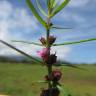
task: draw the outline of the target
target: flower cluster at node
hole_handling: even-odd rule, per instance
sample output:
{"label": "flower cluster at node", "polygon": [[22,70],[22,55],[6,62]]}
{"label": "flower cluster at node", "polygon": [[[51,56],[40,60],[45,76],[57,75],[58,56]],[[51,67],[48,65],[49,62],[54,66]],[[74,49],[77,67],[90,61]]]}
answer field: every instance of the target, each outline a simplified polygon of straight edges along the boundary
{"label": "flower cluster at node", "polygon": [[60,72],[57,68],[56,70],[53,70],[51,76],[46,75],[45,77],[46,81],[50,81],[49,80],[53,81],[57,81],[58,82],[61,78],[62,75],[61,70]]}
{"label": "flower cluster at node", "polygon": [[46,41],[44,37],[42,37],[39,39],[42,44],[42,45],[46,46]]}
{"label": "flower cluster at node", "polygon": [[[57,58],[56,53],[54,54],[50,54],[50,49],[48,48],[43,48],[42,50],[37,52],[39,56],[43,59],[44,63],[48,64],[47,65],[51,64],[51,65],[55,63],[56,63]],[[50,46],[55,42],[56,38],[55,36],[51,35],[49,37],[49,44]],[[47,44],[47,40],[43,37],[42,37],[39,39],[43,46],[46,46]]]}
{"label": "flower cluster at node", "polygon": [[[56,38],[55,36],[51,35],[49,37],[49,44],[50,46],[55,42]],[[46,46],[47,44],[47,40],[43,37],[42,37],[39,39],[43,46]]]}
{"label": "flower cluster at node", "polygon": [[52,71],[52,76],[54,77],[53,80],[54,81],[59,81],[60,80],[62,75],[61,71],[60,71],[57,69]]}
{"label": "flower cluster at node", "polygon": [[51,54],[49,55],[50,50],[48,48],[44,48],[40,51],[37,51],[38,54],[43,60],[46,64],[51,64],[51,65],[55,63],[56,63],[57,58],[56,54]]}
{"label": "flower cluster at node", "polygon": [[55,41],[56,39],[56,36],[55,38],[52,34],[50,37],[49,35],[49,42],[51,46]]}

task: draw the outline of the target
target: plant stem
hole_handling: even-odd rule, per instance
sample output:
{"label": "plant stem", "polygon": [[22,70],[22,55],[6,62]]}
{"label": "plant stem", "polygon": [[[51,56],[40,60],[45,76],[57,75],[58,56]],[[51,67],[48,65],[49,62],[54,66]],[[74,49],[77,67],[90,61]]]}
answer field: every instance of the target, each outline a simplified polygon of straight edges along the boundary
{"label": "plant stem", "polygon": [[[47,22],[45,23],[47,23],[46,36],[47,46],[45,47],[49,49],[48,59],[50,55],[50,48],[51,48],[49,39],[50,35],[50,22],[51,18],[50,17],[51,11],[50,4],[50,0],[49,1],[48,7],[49,5],[48,9],[48,13]],[[52,73],[52,64],[49,64],[47,65],[48,73],[49,78],[51,77]],[[52,88],[52,83],[50,79],[49,79],[48,83],[49,96],[52,96],[51,92],[52,94],[51,90]]]}
{"label": "plant stem", "polygon": [[[47,23],[48,29],[45,31],[47,32],[46,35],[47,43],[47,47],[49,50],[48,59],[50,55],[50,44],[49,40],[50,32],[50,18],[47,19]],[[48,70],[48,74],[49,78],[51,77],[52,71],[52,65],[50,64],[47,65]],[[49,95],[50,96],[52,96],[51,93],[52,86],[51,81],[52,80],[49,80],[48,83]]]}

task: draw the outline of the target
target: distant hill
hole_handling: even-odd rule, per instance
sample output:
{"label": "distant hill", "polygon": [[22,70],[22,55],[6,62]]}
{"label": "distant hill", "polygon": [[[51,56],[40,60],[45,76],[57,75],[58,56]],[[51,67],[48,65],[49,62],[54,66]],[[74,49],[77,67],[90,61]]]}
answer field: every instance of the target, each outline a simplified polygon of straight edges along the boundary
{"label": "distant hill", "polygon": [[[0,62],[11,62],[22,63],[20,62],[25,63],[29,63],[30,61],[29,59],[28,59],[23,56],[0,56]],[[31,63],[32,61],[31,59]]]}
{"label": "distant hill", "polygon": [[[13,63],[11,62],[20,63],[31,63],[29,64],[35,63],[33,61],[29,59],[24,56],[0,56],[0,62],[8,62]],[[69,61],[58,60],[56,64],[57,66],[61,64],[74,64],[75,66],[76,63],[68,62]],[[35,57],[33,57],[39,60],[41,58]],[[83,65],[87,63],[82,63],[83,64]],[[81,64],[81,63],[79,63],[77,64]],[[96,64],[95,62],[94,64]]]}

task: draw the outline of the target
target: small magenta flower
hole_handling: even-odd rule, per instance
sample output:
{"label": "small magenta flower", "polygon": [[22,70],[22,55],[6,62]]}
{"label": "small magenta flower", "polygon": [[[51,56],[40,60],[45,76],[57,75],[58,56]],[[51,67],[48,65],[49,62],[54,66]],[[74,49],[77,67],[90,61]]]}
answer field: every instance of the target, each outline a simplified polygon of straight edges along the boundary
{"label": "small magenta flower", "polygon": [[47,74],[45,77],[46,82],[47,81],[52,80],[52,81],[56,81],[56,82],[60,80],[62,75],[61,70],[60,72],[57,68],[56,70],[53,70],[51,75],[50,78]]}
{"label": "small magenta flower", "polygon": [[53,82],[54,81],[59,81],[61,78],[62,74],[60,70],[56,69],[52,71]]}
{"label": "small magenta flower", "polygon": [[49,49],[48,48],[44,48],[40,51],[37,51],[38,55],[41,57],[43,57],[41,58],[45,61],[49,61],[48,60]]}

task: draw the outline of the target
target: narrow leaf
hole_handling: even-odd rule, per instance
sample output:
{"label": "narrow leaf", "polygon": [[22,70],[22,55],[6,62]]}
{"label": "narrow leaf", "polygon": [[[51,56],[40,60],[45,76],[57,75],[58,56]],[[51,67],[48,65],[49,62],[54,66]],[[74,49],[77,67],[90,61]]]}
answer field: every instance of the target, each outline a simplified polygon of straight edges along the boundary
{"label": "narrow leaf", "polygon": [[67,42],[59,44],[53,44],[53,46],[59,46],[66,45],[77,44],[87,42],[91,41],[95,41],[96,39],[96,38],[89,38],[91,39],[87,39],[74,42]]}
{"label": "narrow leaf", "polygon": [[87,71],[89,71],[84,68],[81,68],[73,64],[65,64],[61,63],[63,64],[55,64],[58,66],[65,66],[73,68],[82,70]]}
{"label": "narrow leaf", "polygon": [[57,87],[60,91],[64,91],[64,89],[62,87],[58,85]]}
{"label": "narrow leaf", "polygon": [[55,2],[55,0],[51,0],[51,6],[53,9]]}
{"label": "narrow leaf", "polygon": [[65,66],[75,68],[76,69],[85,70],[87,69],[81,68],[73,64],[61,64],[61,66]]}
{"label": "narrow leaf", "polygon": [[64,2],[60,3],[62,4],[58,6],[60,7],[57,7],[53,13],[51,14],[51,18],[52,17],[62,10],[69,2],[71,0],[64,0]]}
{"label": "narrow leaf", "polygon": [[18,42],[22,43],[31,44],[39,46],[41,46],[43,45],[38,43],[32,42],[24,41],[12,40],[12,42]]}
{"label": "narrow leaf", "polygon": [[54,8],[58,5],[59,1],[56,2],[56,0],[53,5],[53,9]]}
{"label": "narrow leaf", "polygon": [[42,7],[39,1],[40,0],[36,0],[37,5],[42,14],[47,17],[47,15],[43,8]]}
{"label": "narrow leaf", "polygon": [[66,28],[62,27],[52,26],[53,29],[71,29],[73,28],[68,28],[64,27]]}
{"label": "narrow leaf", "polygon": [[49,9],[50,11],[50,0],[47,0],[48,11]]}
{"label": "narrow leaf", "polygon": [[46,23],[41,17],[36,10],[34,6],[30,0],[26,0],[26,2],[34,15],[42,25],[46,28],[47,28]]}
{"label": "narrow leaf", "polygon": [[34,81],[33,80],[32,85],[39,83],[39,84],[42,83],[48,83],[48,81]]}
{"label": "narrow leaf", "polygon": [[0,42],[9,47],[22,54],[23,55],[24,55],[29,58],[33,60],[34,62],[38,63],[42,63],[42,62],[35,58],[22,51],[18,49],[12,45],[2,40],[0,40]]}
{"label": "narrow leaf", "polygon": [[46,81],[36,81],[39,83],[49,83]]}
{"label": "narrow leaf", "polygon": [[[58,84],[57,88],[61,91],[64,96],[69,96],[62,86],[59,86]],[[71,96],[71,95],[70,94],[70,96]]]}

